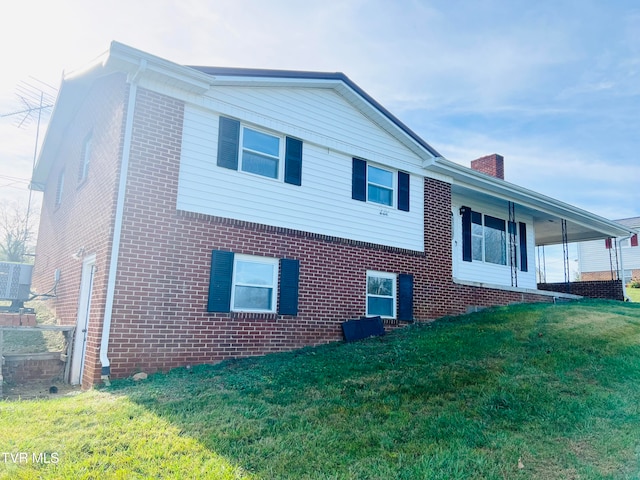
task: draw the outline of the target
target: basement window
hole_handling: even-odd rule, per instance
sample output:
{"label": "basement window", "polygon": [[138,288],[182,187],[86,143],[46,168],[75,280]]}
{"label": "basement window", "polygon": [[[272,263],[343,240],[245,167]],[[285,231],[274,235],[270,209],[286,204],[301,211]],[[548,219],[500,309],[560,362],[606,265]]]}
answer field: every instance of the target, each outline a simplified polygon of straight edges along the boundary
{"label": "basement window", "polygon": [[235,255],[234,264],[232,296],[231,300],[232,310],[237,311],[275,312],[278,274],[278,259],[243,255]]}
{"label": "basement window", "polygon": [[367,316],[379,316],[385,318],[396,318],[396,275],[391,273],[372,271],[367,271],[367,305],[366,312]]}

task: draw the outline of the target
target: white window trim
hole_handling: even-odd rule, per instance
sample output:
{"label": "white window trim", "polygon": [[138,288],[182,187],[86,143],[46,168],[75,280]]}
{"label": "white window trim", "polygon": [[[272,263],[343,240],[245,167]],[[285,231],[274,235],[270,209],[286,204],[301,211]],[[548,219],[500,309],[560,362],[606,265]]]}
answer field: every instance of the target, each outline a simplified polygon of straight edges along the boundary
{"label": "white window trim", "polygon": [[[245,174],[269,180],[282,182],[284,178],[284,166],[285,148],[286,140],[285,136],[277,133],[242,123],[240,123],[240,134],[238,144],[238,171]],[[279,139],[279,144],[277,177],[275,178],[247,171],[243,169],[243,153],[245,150],[244,145],[244,133],[245,129],[251,130],[268,135]],[[268,157],[276,158],[266,153],[246,148],[247,151],[252,152]]]}
{"label": "white window trim", "polygon": [[[234,259],[230,306],[231,304],[231,311],[240,312],[265,313],[276,313],[277,309],[279,266],[279,259],[275,258],[240,254],[235,254]],[[273,275],[271,287],[272,288],[271,309],[258,309],[236,308],[235,307],[236,271],[237,261],[246,262],[250,262],[260,264],[267,264],[273,266]]]}
{"label": "white window trim", "polygon": [[392,298],[393,312],[392,316],[379,315],[383,318],[392,318],[392,319],[397,317],[397,275],[393,273],[377,271],[368,270],[366,273],[365,294],[366,300],[365,299],[366,313],[367,316],[378,316],[378,314],[374,314],[369,312],[369,304],[368,300],[370,296],[378,298],[390,298],[386,296],[372,295],[368,294],[368,281],[369,277],[376,277],[380,278],[391,279],[393,283],[392,288]]}
{"label": "white window trim", "polygon": [[[370,203],[379,206],[389,208],[396,208],[397,196],[397,179],[398,175],[397,171],[377,164],[366,161],[366,184],[365,186],[367,203]],[[391,205],[374,201],[369,199],[369,184],[380,188],[392,190],[391,197]],[[370,181],[369,176],[369,167],[371,167],[391,173],[392,181],[392,186],[390,187]]]}

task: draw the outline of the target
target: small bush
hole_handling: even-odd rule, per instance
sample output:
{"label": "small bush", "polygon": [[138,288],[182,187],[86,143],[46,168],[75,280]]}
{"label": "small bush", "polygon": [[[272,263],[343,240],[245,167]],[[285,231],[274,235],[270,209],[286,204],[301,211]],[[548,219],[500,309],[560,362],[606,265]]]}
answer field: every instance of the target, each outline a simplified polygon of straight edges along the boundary
{"label": "small bush", "polygon": [[634,288],[640,288],[640,278],[633,278],[629,284],[629,287]]}

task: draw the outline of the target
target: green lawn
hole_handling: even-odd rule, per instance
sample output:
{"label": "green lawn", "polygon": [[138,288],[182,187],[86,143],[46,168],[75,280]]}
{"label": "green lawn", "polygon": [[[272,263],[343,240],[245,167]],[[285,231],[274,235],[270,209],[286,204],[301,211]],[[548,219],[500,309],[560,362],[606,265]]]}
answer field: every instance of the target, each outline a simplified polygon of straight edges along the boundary
{"label": "green lawn", "polygon": [[627,285],[626,292],[628,296],[632,302],[640,303],[640,288],[631,288]]}
{"label": "green lawn", "polygon": [[[412,326],[382,337],[351,344],[338,343],[293,352],[157,374],[140,384],[127,380],[114,382],[111,387],[48,401],[0,402],[0,478],[89,479],[131,478],[388,479],[619,479],[640,477],[640,304],[587,301],[561,305],[526,305],[493,309],[467,316]],[[28,452],[28,462],[3,461],[2,452]],[[45,452],[57,462],[35,463],[31,455]]]}

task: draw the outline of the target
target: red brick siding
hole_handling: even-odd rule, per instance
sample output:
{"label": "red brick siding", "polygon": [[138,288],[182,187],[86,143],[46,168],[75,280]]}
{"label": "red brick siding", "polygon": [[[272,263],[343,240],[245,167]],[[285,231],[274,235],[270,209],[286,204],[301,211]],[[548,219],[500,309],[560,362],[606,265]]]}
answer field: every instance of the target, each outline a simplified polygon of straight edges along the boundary
{"label": "red brick siding", "polygon": [[[57,297],[46,302],[62,324],[75,325],[76,319],[82,262],[71,257],[83,246],[85,255],[96,254],[96,270],[90,316],[86,357],[85,386],[99,381],[99,372],[96,368],[104,313],[105,296],[114,217],[114,210],[121,155],[126,101],[128,90],[124,75],[113,75],[98,80],[87,94],[86,99],[65,132],[65,136],[44,192],[32,287],[39,293],[47,292],[52,288],[55,268],[61,270],[60,282],[56,290]],[[91,162],[86,180],[78,182],[84,141],[89,132],[93,132]],[[55,199],[58,175],[64,167],[65,171],[64,193],[61,204],[56,208]]]}
{"label": "red brick siding", "polygon": [[[598,271],[596,272],[581,272],[580,277],[582,281],[603,281],[612,280],[612,276],[616,276],[614,271],[613,275],[611,271]],[[632,279],[640,279],[640,269],[633,269],[632,272]]]}

